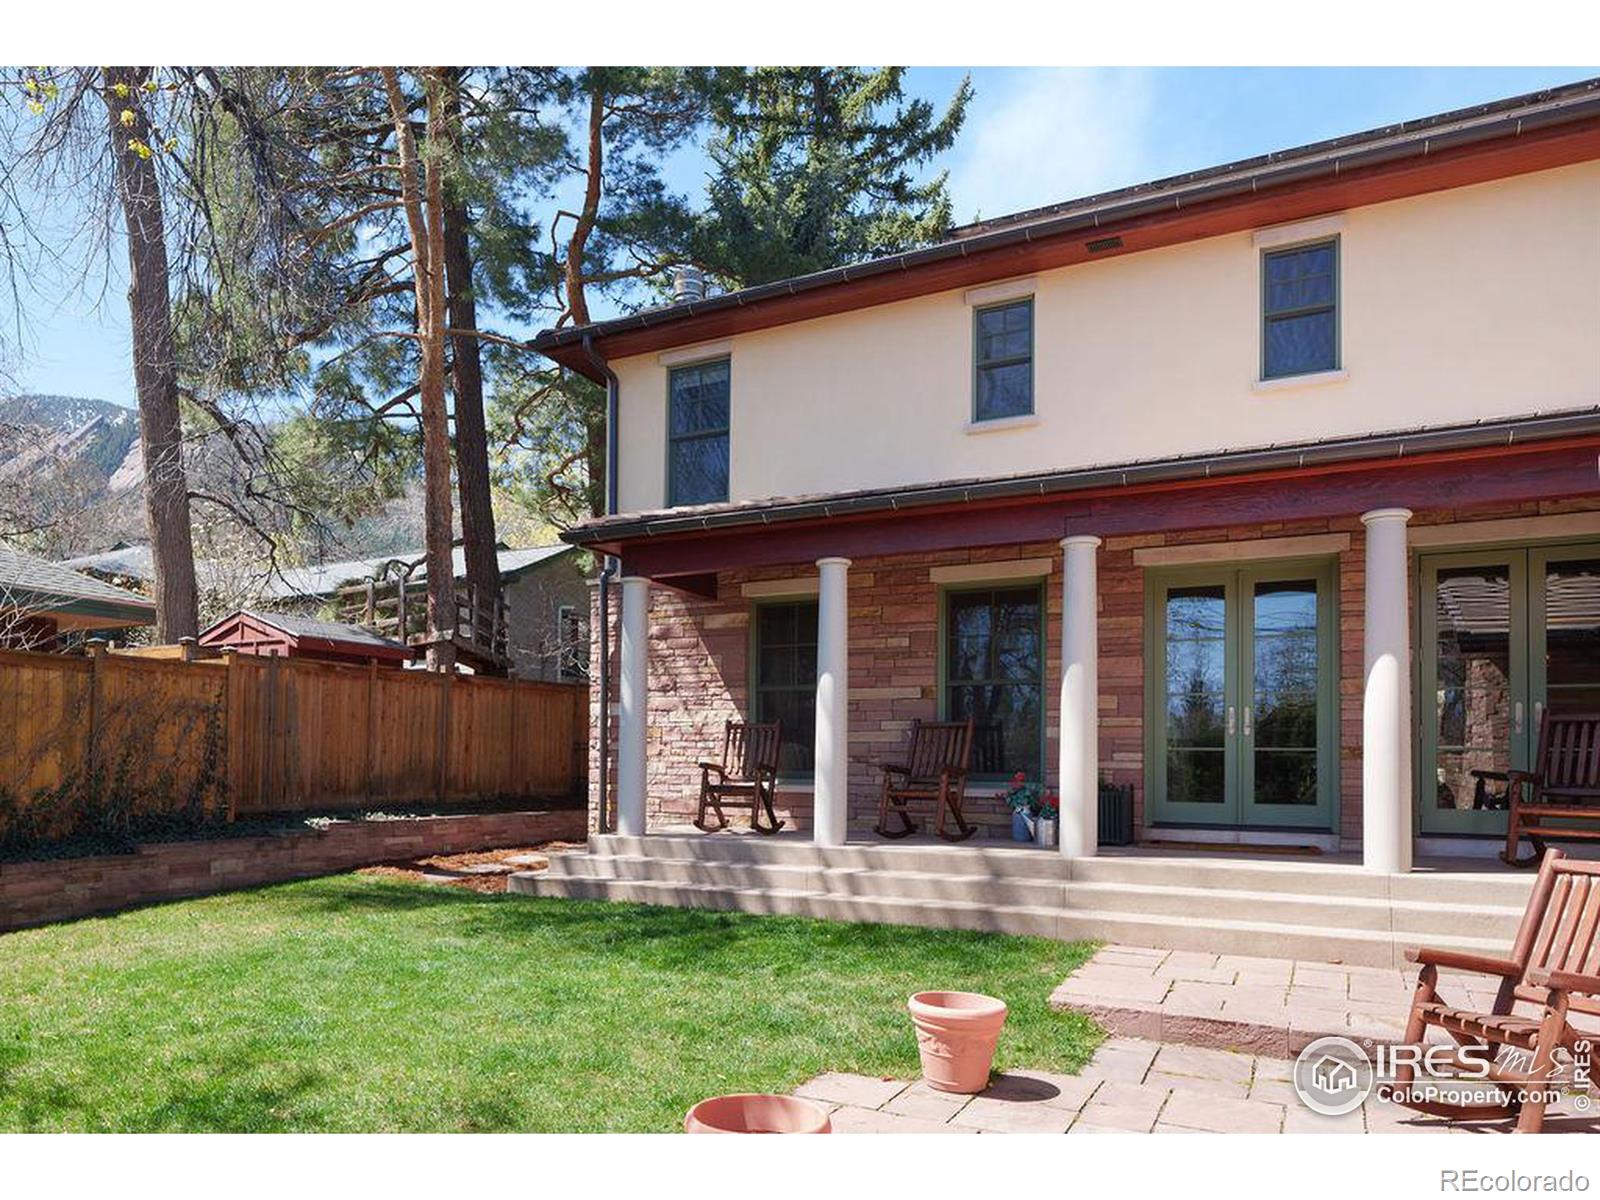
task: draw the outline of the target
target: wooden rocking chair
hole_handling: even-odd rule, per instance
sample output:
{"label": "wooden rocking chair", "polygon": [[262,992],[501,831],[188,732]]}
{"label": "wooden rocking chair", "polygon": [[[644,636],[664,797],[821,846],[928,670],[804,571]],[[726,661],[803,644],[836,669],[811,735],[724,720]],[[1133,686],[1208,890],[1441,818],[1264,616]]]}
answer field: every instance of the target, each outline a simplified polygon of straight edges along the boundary
{"label": "wooden rocking chair", "polygon": [[[773,807],[782,741],[782,722],[751,723],[729,720],[725,724],[721,761],[702,760],[697,763],[702,773],[699,806],[694,825],[708,833],[727,827],[729,822],[723,808],[748,808],[751,813],[751,827],[758,833],[770,836],[786,824],[777,818]],[[719,824],[713,828],[706,824],[707,808],[714,811]],[[764,808],[766,825],[760,820]]]}
{"label": "wooden rocking chair", "polygon": [[[1547,710],[1541,719],[1537,766],[1535,772],[1513,771],[1508,772],[1474,771],[1480,792],[1486,790],[1486,781],[1503,782],[1509,811],[1506,846],[1500,857],[1511,866],[1534,865],[1546,851],[1546,839],[1579,840],[1600,840],[1600,713],[1551,715]],[[1524,836],[1533,844],[1534,854],[1518,859],[1519,842]],[[1572,822],[1591,821],[1593,828],[1579,828]],[[1568,824],[1547,824],[1552,820]]]}
{"label": "wooden rocking chair", "polygon": [[[1464,1120],[1517,1117],[1517,1132],[1540,1132],[1548,1100],[1536,1097],[1551,1090],[1557,1048],[1576,1053],[1594,1034],[1571,1026],[1569,1013],[1600,1015],[1600,863],[1572,860],[1558,849],[1547,852],[1508,959],[1431,948],[1411,949],[1406,956],[1421,967],[1403,1042],[1419,1046],[1429,1026],[1441,1028],[1460,1046],[1487,1049],[1497,1058],[1487,1080],[1507,1098],[1498,1102],[1456,1104],[1396,1097],[1402,1104],[1421,1112]],[[1442,968],[1499,977],[1498,995],[1489,1013],[1452,1007],[1438,995],[1438,970]],[[1395,1080],[1404,1086],[1414,1082],[1414,1067],[1398,1067]],[[1517,1000],[1540,1008],[1529,1016],[1512,1012]],[[1508,1047],[1521,1053],[1506,1062],[1500,1053]],[[1519,1087],[1534,1094],[1520,1100],[1514,1091]]]}
{"label": "wooden rocking chair", "polygon": [[[977,832],[977,826],[966,823],[962,808],[975,726],[971,718],[963,722],[912,722],[908,752],[904,763],[884,763],[879,819],[874,831],[884,838],[898,839],[908,836],[919,828],[906,807],[909,799],[933,800],[937,835],[951,842],[963,841]],[[892,831],[887,827],[891,814],[900,821],[900,829]],[[946,831],[947,816],[954,821],[956,832]]]}

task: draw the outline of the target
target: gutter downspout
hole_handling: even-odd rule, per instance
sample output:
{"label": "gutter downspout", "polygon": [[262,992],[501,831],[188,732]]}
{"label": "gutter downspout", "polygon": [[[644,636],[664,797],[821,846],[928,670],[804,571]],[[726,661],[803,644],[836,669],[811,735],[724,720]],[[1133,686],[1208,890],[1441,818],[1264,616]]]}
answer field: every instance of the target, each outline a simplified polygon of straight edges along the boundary
{"label": "gutter downspout", "polygon": [[[616,556],[605,555],[599,579],[598,614],[600,628],[598,742],[597,829],[602,834],[610,831],[610,742],[611,684],[610,589],[619,567]],[[594,349],[592,335],[586,333],[582,340],[582,349],[589,360],[606,380],[606,483],[605,516],[616,514],[618,506],[618,421],[619,379],[604,358]]]}

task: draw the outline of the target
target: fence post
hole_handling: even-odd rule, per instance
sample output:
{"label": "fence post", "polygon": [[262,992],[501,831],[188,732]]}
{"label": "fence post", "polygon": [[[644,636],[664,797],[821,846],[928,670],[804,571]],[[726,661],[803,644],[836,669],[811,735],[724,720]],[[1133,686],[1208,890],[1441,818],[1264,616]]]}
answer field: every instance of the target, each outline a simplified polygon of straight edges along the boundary
{"label": "fence post", "polygon": [[89,665],[88,701],[88,725],[85,756],[86,786],[97,786],[94,782],[99,756],[101,705],[99,696],[101,664],[107,652],[107,642],[101,638],[91,638],[85,644]]}
{"label": "fence post", "polygon": [[275,770],[277,722],[278,657],[275,653],[267,656],[267,668],[262,674],[262,685],[266,693],[264,707],[263,764],[261,776],[261,807],[267,811],[273,811],[273,790]]}
{"label": "fence post", "polygon": [[178,638],[179,651],[181,660],[185,662],[194,662],[198,656],[197,649],[198,645],[197,638],[187,636]]}
{"label": "fence post", "polygon": [[441,805],[446,801],[451,699],[451,681],[455,670],[451,655],[447,657],[442,674],[437,761],[437,800]]}
{"label": "fence post", "polygon": [[241,740],[237,734],[236,721],[242,710],[236,694],[241,680],[236,665],[236,647],[223,647],[222,654],[225,671],[224,697],[225,701],[222,724],[225,747],[225,757],[228,799],[226,821],[231,824],[236,820],[238,796],[243,773],[239,747]]}
{"label": "fence post", "polygon": [[376,714],[377,698],[377,678],[378,664],[376,658],[370,658],[368,665],[366,716],[366,766],[365,787],[368,804],[374,806],[374,791],[377,759],[376,736],[379,727]]}

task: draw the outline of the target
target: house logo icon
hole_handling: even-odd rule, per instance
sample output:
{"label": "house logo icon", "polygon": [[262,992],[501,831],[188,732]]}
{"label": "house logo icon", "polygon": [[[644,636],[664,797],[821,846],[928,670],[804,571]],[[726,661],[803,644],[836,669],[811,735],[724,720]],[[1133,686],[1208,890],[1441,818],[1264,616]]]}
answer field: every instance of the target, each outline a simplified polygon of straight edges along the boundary
{"label": "house logo icon", "polygon": [[1297,1094],[1308,1108],[1323,1116],[1343,1116],[1358,1109],[1373,1090],[1374,1070],[1368,1055],[1357,1043],[1345,1037],[1331,1036],[1318,1039],[1304,1049],[1295,1062],[1291,1079]]}

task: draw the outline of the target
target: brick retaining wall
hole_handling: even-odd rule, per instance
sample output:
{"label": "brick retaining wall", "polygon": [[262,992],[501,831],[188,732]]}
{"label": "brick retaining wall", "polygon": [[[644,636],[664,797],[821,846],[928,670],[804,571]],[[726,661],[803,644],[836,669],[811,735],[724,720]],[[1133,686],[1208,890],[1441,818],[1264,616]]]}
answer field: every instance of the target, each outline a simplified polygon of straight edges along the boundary
{"label": "brick retaining wall", "polygon": [[0,864],[0,930],[43,924],[150,903],[341,872],[384,861],[559,840],[581,840],[585,834],[582,809],[475,814],[386,821],[339,822],[322,829],[300,829],[266,836],[151,844],[127,854]]}

